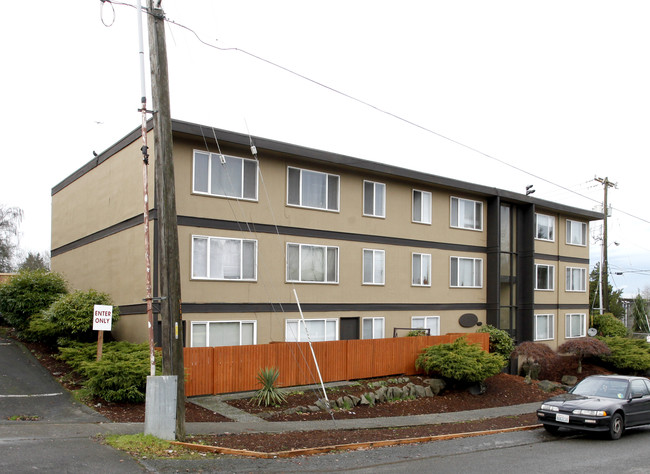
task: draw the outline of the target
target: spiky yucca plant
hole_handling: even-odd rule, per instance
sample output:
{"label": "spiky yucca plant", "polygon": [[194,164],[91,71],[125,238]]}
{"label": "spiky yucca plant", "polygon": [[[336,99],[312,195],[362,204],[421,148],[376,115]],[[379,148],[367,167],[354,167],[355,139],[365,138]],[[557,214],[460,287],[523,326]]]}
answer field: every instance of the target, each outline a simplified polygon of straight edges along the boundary
{"label": "spiky yucca plant", "polygon": [[271,405],[276,406],[286,402],[286,396],[283,390],[275,386],[276,381],[279,376],[279,370],[276,368],[267,368],[261,369],[257,376],[257,380],[263,387],[257,391],[253,398],[257,402],[258,406],[262,405],[267,406]]}

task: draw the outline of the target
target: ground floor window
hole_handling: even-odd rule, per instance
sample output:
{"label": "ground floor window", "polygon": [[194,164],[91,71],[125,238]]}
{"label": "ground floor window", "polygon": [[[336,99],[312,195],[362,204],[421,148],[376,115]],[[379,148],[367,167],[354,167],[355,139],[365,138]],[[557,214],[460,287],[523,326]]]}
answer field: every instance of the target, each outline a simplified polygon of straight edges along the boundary
{"label": "ground floor window", "polygon": [[220,346],[251,345],[256,344],[256,321],[201,321],[191,323],[191,347],[213,347]]}
{"label": "ground floor window", "polygon": [[371,317],[367,318],[363,318],[362,323],[362,339],[371,339],[384,338],[385,330],[385,323],[383,317]]}
{"label": "ground floor window", "polygon": [[584,337],[586,333],[586,314],[566,314],[565,321],[566,325],[565,336],[567,338],[571,338]]}
{"label": "ground floor window", "polygon": [[426,328],[430,329],[430,335],[440,335],[440,316],[418,316],[412,317],[411,328]]}
{"label": "ground floor window", "polygon": [[550,340],[554,339],[554,314],[535,314],[535,341],[546,340]]}
{"label": "ground floor window", "polygon": [[[293,319],[286,320],[285,333],[285,342],[308,342],[310,338],[312,342],[325,341],[330,341],[337,340],[338,330],[338,319],[330,318],[325,319],[309,319],[305,320],[299,319]],[[309,333],[309,339],[307,335]]]}

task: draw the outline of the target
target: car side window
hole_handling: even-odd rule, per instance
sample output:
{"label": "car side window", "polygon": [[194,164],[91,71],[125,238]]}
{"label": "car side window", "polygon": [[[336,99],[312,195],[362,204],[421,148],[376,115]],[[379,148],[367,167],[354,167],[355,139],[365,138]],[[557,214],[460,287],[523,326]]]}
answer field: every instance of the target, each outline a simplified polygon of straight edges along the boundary
{"label": "car side window", "polygon": [[644,380],[644,382],[648,391],[649,394],[650,392],[650,381],[646,380]]}
{"label": "car side window", "polygon": [[650,394],[650,392],[644,380],[633,380],[631,384],[631,391],[632,395],[635,395],[640,394],[643,396]]}

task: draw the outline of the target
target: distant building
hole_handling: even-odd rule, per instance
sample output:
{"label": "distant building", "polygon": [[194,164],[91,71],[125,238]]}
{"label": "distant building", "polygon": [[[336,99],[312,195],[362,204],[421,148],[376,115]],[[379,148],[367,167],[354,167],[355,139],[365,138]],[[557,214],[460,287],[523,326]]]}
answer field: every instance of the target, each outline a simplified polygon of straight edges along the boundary
{"label": "distant building", "polygon": [[8,281],[15,275],[17,275],[14,273],[0,273],[0,284],[4,283]]}
{"label": "distant building", "polygon": [[[311,337],[316,340],[392,337],[394,328],[429,328],[432,334],[475,331],[480,324],[490,324],[508,331],[519,341],[545,341],[554,348],[568,338],[585,337],[588,318],[589,222],[601,218],[600,214],[508,191],[256,137],[257,158],[250,153],[250,136],[173,120],[174,160],[186,346],[255,344],[306,339],[292,290],[297,291]],[[114,333],[119,338],[144,342],[147,336],[145,306],[140,133],[138,128],[52,188],[52,270],[62,273],[74,288],[93,288],[110,293],[123,314]],[[152,198],[153,278],[158,285],[156,205]]]}

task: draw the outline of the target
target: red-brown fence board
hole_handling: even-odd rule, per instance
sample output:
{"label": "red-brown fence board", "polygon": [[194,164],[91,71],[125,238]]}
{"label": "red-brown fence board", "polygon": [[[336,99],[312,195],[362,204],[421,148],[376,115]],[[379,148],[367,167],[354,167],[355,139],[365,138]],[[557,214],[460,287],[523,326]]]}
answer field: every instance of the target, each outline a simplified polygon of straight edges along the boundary
{"label": "red-brown fence board", "polygon": [[[184,348],[186,376],[186,396],[206,395],[255,390],[261,388],[256,378],[261,368],[274,367],[279,369],[278,386],[286,387],[319,383],[318,373],[308,343],[275,343],[263,345],[235,346],[200,348]],[[440,336],[429,336],[358,340],[318,342],[312,344],[324,382],[361,379],[402,374],[411,375],[419,373],[415,367],[415,360],[424,348],[433,345],[452,342],[460,337],[464,337],[471,343],[479,344],[484,350],[489,351],[489,335],[485,333],[459,333]]]}

